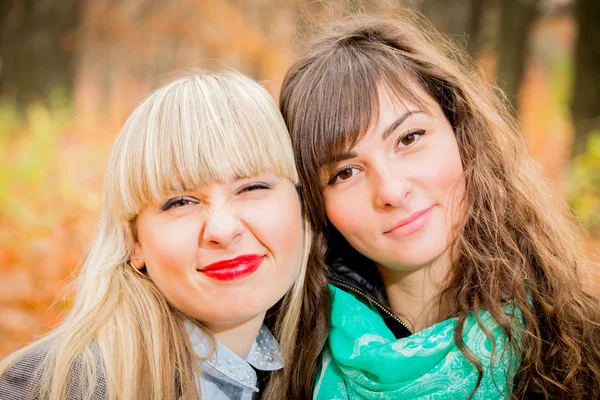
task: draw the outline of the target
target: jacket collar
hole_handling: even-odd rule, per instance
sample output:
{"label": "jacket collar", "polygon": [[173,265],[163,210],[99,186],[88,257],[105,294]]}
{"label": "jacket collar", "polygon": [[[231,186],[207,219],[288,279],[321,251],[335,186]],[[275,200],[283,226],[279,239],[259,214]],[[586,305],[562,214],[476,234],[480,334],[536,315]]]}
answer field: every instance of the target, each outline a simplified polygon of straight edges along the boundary
{"label": "jacket collar", "polygon": [[197,354],[204,359],[200,364],[201,371],[220,380],[239,386],[245,387],[255,392],[258,391],[257,382],[258,378],[255,369],[261,371],[273,371],[283,368],[283,362],[278,342],[273,336],[265,325],[262,326],[246,358],[242,358],[217,340],[214,352],[211,339],[199,328],[191,323],[186,323],[186,328],[189,334],[192,345]]}
{"label": "jacket collar", "polygon": [[377,301],[382,305],[389,307],[388,301],[382,284],[377,274],[370,274],[366,271],[364,266],[356,265],[350,265],[343,261],[338,261],[329,265],[330,271],[330,278],[333,283],[338,282],[348,285],[367,295]]}
{"label": "jacket collar", "polygon": [[329,264],[329,279],[332,284],[346,290],[350,289],[377,307],[384,312],[380,312],[387,326],[392,332],[396,338],[403,338],[411,335],[412,333],[405,324],[401,322],[399,318],[395,316],[389,305],[383,284],[374,266],[369,263],[364,262],[358,262],[350,263],[338,258],[337,260]]}

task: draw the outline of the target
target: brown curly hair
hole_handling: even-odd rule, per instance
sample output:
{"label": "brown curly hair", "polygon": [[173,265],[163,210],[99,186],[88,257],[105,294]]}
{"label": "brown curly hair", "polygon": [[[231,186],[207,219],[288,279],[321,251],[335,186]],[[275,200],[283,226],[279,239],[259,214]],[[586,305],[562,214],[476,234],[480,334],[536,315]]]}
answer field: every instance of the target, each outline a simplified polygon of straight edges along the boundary
{"label": "brown curly hair", "polygon": [[[324,257],[329,231],[319,176],[323,165],[340,151],[348,149],[361,139],[378,113],[378,84],[382,83],[399,97],[421,102],[409,83],[416,83],[440,104],[455,133],[464,169],[465,195],[465,218],[453,247],[453,264],[444,295],[451,307],[449,315],[459,317],[454,339],[465,355],[482,373],[481,365],[462,340],[462,323],[469,312],[486,308],[510,338],[512,351],[522,359],[513,386],[512,398],[591,398],[600,394],[600,303],[597,296],[585,292],[579,274],[583,264],[579,250],[581,246],[577,225],[564,202],[546,184],[538,167],[529,156],[523,139],[504,98],[492,87],[485,84],[465,52],[438,32],[416,13],[408,11],[401,18],[354,17],[336,24],[317,39],[287,73],[281,90],[280,107],[291,134],[306,205],[315,234],[313,260]],[[314,381],[316,350],[302,352],[301,345],[295,357],[305,370],[290,375],[289,398],[309,398]],[[300,317],[321,319],[321,314],[328,313],[327,290],[314,287],[312,295],[321,297],[312,304],[321,306]],[[523,327],[518,327],[502,309],[502,304],[513,303],[522,311]],[[314,329],[301,332],[297,341],[321,339],[324,323]]]}

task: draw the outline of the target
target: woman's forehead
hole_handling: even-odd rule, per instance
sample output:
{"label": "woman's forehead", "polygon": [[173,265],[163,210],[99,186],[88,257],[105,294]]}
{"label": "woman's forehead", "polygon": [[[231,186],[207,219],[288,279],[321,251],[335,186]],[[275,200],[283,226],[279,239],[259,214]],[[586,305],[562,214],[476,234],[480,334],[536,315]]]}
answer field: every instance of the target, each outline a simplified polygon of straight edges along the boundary
{"label": "woman's forehead", "polygon": [[[347,115],[337,110],[331,112],[330,119],[338,120],[328,124],[334,128],[331,132],[322,131],[320,135],[320,147],[327,150],[320,152],[317,163],[320,170],[326,170],[343,160],[345,154],[349,152],[370,132],[383,129],[380,123],[391,122],[399,116],[421,113],[430,114],[433,107],[437,105],[436,100],[416,84],[412,83],[409,88],[396,88],[383,81],[378,81],[373,89],[373,95],[361,105],[346,108]],[[341,125],[345,129],[337,130]],[[322,112],[327,113],[327,109]]]}

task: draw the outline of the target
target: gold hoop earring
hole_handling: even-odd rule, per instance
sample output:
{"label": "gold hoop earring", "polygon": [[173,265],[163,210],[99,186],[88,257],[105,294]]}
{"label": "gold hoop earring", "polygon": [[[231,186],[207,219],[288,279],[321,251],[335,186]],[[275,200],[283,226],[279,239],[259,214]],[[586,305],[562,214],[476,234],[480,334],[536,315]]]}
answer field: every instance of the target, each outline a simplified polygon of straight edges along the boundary
{"label": "gold hoop earring", "polygon": [[145,278],[147,278],[148,277],[139,270],[139,269],[134,266],[131,260],[130,259],[127,263],[135,272]]}

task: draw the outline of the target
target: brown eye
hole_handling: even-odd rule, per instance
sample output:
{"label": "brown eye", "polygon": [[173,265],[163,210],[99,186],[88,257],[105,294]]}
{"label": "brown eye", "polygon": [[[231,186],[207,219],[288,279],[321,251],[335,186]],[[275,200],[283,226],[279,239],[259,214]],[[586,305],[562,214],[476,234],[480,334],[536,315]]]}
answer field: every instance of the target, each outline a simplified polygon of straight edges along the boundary
{"label": "brown eye", "polygon": [[161,210],[165,211],[172,208],[177,208],[195,204],[197,201],[190,198],[178,197],[168,200],[164,205],[160,207],[162,209]]}
{"label": "brown eye", "polygon": [[396,147],[401,148],[410,146],[420,139],[421,136],[425,134],[426,131],[424,130],[419,129],[419,130],[410,131],[403,135],[404,136],[399,137],[396,143]]}
{"label": "brown eye", "polygon": [[338,178],[341,180],[346,180],[352,177],[353,174],[352,169],[353,168],[346,168],[338,173]]}
{"label": "brown eye", "polygon": [[348,180],[361,171],[358,168],[354,167],[347,167],[339,170],[332,176],[328,183],[328,185],[333,185],[337,182],[345,181]]}
{"label": "brown eye", "polygon": [[416,139],[415,134],[411,133],[409,133],[409,134],[403,137],[400,141],[403,145],[407,146],[413,143]]}
{"label": "brown eye", "polygon": [[181,207],[191,203],[189,201],[184,199],[180,199],[172,203],[172,207]]}

